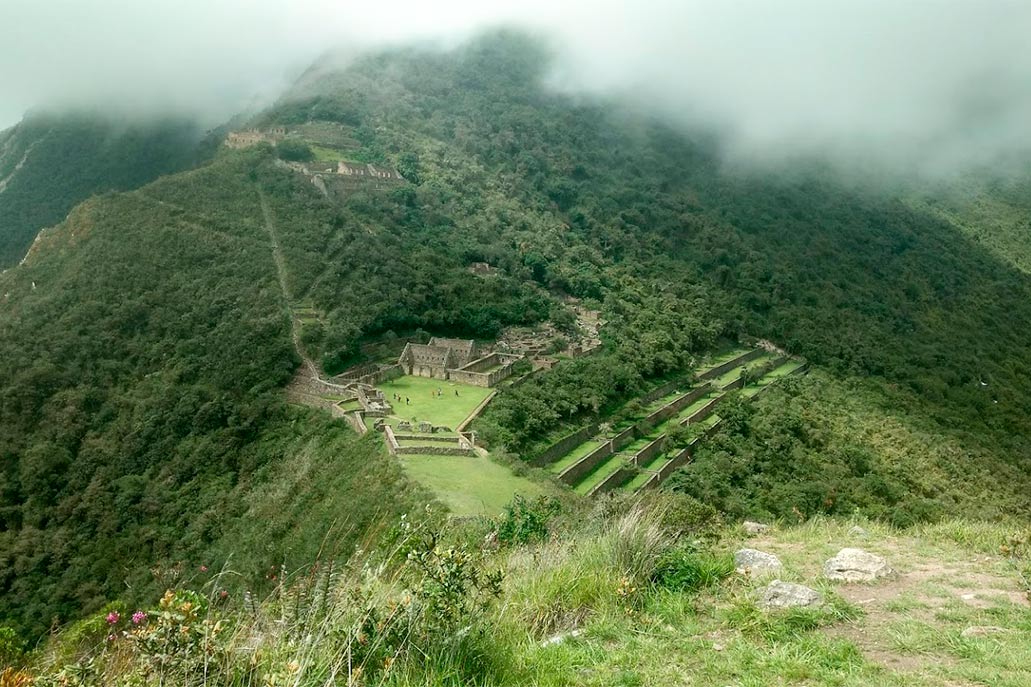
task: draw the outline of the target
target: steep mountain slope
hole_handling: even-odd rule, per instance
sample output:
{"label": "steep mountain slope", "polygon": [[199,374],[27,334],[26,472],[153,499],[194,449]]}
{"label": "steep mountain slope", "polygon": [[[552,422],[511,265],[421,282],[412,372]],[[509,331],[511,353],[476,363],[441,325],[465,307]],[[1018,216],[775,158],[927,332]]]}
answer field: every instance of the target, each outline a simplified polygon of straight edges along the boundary
{"label": "steep mountain slope", "polygon": [[15,127],[0,133],[0,269],[16,264],[23,256],[39,230],[60,222],[74,205],[97,193],[135,188],[164,174],[180,170],[198,161],[203,155],[199,143],[204,133],[193,122],[174,120],[144,124],[126,123],[96,115],[65,115],[31,114]]}
{"label": "steep mountain slope", "polygon": [[[360,439],[328,421],[285,407],[280,391],[296,363],[283,296],[277,282],[253,173],[272,161],[241,154],[133,193],[101,196],[78,207],[68,219],[41,238],[22,266],[0,277],[0,378],[4,379],[0,399],[0,560],[0,614],[24,629],[41,632],[55,619],[68,619],[85,607],[96,607],[125,585],[139,591],[167,584],[203,564],[213,568],[230,560],[253,579],[296,554],[308,561],[320,550],[347,550],[380,515],[395,516],[411,503],[396,468],[379,460],[379,442]],[[310,517],[318,520],[302,536],[295,533]],[[327,474],[312,475],[313,463]],[[329,506],[345,500],[343,511]]]}
{"label": "steep mountain slope", "polygon": [[[35,633],[117,594],[139,599],[193,566],[239,565],[241,584],[259,581],[275,563],[301,564],[346,550],[382,517],[395,517],[421,500],[372,436],[362,440],[312,413],[285,406],[281,390],[299,363],[288,318],[303,308],[302,350],[331,373],[361,359],[361,344],[393,332],[492,337],[505,325],[570,320],[563,299],[572,295],[602,309],[604,347],[596,355],[560,364],[496,398],[477,427],[493,448],[525,457],[543,438],[599,416],[728,338],[763,335],[812,360],[819,374],[796,383],[797,404],[773,394],[736,416],[724,436],[685,473],[678,488],[736,513],[813,514],[857,510],[903,523],[957,512],[985,516],[1031,513],[1031,336],[1031,280],[939,218],[894,198],[849,190],[812,174],[775,178],[726,172],[712,142],[698,141],[608,103],[582,103],[541,87],[548,61],[526,37],[496,33],[451,53],[399,50],[365,59],[344,70],[314,69],[290,96],[252,122],[254,126],[296,128],[312,154],[395,166],[407,180],[384,188],[358,184],[331,195],[282,162],[271,145],[221,152],[210,163],[130,192],[94,197],[36,243],[24,264],[0,277],[0,618]],[[467,269],[480,260],[498,268],[497,279],[482,280]],[[273,222],[286,286],[280,285],[268,223]],[[345,130],[335,153],[319,131]]]}

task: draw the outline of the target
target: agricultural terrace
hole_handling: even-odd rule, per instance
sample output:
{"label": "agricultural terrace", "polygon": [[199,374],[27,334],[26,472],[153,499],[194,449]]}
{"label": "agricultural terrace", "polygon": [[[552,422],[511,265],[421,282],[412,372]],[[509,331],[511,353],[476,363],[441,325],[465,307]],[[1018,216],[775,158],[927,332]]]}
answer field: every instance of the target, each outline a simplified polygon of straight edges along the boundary
{"label": "agricultural terrace", "polygon": [[736,349],[710,359],[694,371],[693,378],[678,386],[664,389],[667,393],[623,407],[636,409],[631,414],[623,413],[623,419],[571,448],[548,464],[550,471],[580,494],[591,495],[615,489],[633,491],[656,486],[689,460],[694,445],[705,438],[721,422],[716,407],[729,393],[739,389],[744,397],[752,398],[780,379],[805,369],[805,361],[769,351]]}
{"label": "agricultural terrace", "polygon": [[[467,456],[404,453],[397,456],[407,474],[428,489],[457,516],[495,515],[518,494],[531,498],[545,493],[546,487],[526,478],[515,475],[510,469],[491,460],[488,455]],[[393,407],[393,414],[385,420],[395,429],[402,419],[414,424],[425,422],[455,430],[492,393],[492,389],[442,380],[413,376],[403,376],[377,385]],[[429,439],[458,436],[453,432],[421,436],[415,433],[405,433],[410,439],[399,438],[399,444],[408,449],[440,446],[439,442]]]}

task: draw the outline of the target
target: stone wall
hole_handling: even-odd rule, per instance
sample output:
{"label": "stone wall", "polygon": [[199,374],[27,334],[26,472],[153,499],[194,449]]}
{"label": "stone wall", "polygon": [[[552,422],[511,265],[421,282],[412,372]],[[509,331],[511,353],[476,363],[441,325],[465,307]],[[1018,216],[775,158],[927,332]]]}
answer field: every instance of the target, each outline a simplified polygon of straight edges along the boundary
{"label": "stone wall", "polygon": [[661,467],[657,474],[659,483],[666,479],[677,469],[688,463],[692,456],[692,448],[689,447],[684,449]]}
{"label": "stone wall", "polygon": [[639,401],[641,405],[647,405],[675,391],[678,387],[683,385],[680,380],[675,380],[663,384],[650,392],[640,397]]}
{"label": "stone wall", "polygon": [[706,383],[679,397],[668,404],[656,410],[643,420],[641,424],[646,427],[652,427],[659,424],[677,413],[684,408],[693,403],[711,391],[711,385]]}
{"label": "stone wall", "polygon": [[364,375],[357,380],[359,383],[374,386],[399,377],[404,374],[404,370],[399,364],[395,364]]}
{"label": "stone wall", "polygon": [[612,452],[617,452],[627,445],[633,442],[637,437],[638,429],[636,426],[632,426],[627,429],[614,436],[609,442],[612,450]]}
{"label": "stone wall", "polygon": [[568,435],[559,440],[543,451],[537,457],[530,461],[532,465],[540,467],[554,462],[587,441],[597,433],[598,429],[598,425],[592,424]]}
{"label": "stone wall", "polygon": [[495,366],[504,364],[500,354],[496,353],[492,353],[488,355],[473,361],[458,369],[465,372],[485,372]]}
{"label": "stone wall", "polygon": [[558,477],[567,484],[574,485],[578,482],[606,459],[614,453],[611,442],[607,442],[585,456],[562,472]]}
{"label": "stone wall", "polygon": [[456,382],[480,387],[489,388],[491,385],[490,375],[485,373],[464,371],[460,370],[447,370],[447,379]]}
{"label": "stone wall", "polygon": [[493,391],[482,401],[477,406],[455,429],[456,433],[463,433],[476,417],[478,417],[483,410],[490,402],[493,399],[497,392]]}
{"label": "stone wall", "polygon": [[476,451],[470,448],[463,448],[456,445],[454,446],[403,446],[396,449],[396,455],[428,455],[459,456],[476,457]]}
{"label": "stone wall", "polygon": [[633,469],[626,467],[622,467],[597,485],[589,492],[589,496],[594,496],[601,493],[613,490],[631,478],[636,473]]}
{"label": "stone wall", "polygon": [[379,365],[375,363],[365,363],[351,368],[336,376],[333,379],[340,382],[357,381],[363,377],[378,371]]}
{"label": "stone wall", "polygon": [[762,356],[766,352],[758,348],[739,356],[728,362],[720,365],[697,376],[698,381],[703,381],[716,378],[736,367]]}
{"label": "stone wall", "polygon": [[343,416],[355,432],[361,434],[365,434],[368,430],[363,420],[361,413],[357,412],[353,412],[349,413],[345,413]]}
{"label": "stone wall", "polygon": [[431,442],[457,444],[461,444],[460,439],[454,436],[445,436],[429,434],[399,434],[395,431],[393,434],[397,442],[406,441]]}
{"label": "stone wall", "polygon": [[738,378],[722,387],[723,392],[729,392],[735,390],[740,389],[744,387],[744,379]]}
{"label": "stone wall", "polygon": [[701,408],[686,419],[682,424],[688,424],[698,422],[705,419],[712,414],[715,408],[726,396],[721,395],[713,399],[707,403]]}
{"label": "stone wall", "polygon": [[400,447],[394,435],[392,428],[388,425],[384,425],[383,429],[389,452],[395,455],[399,452]]}
{"label": "stone wall", "polygon": [[638,466],[644,465],[662,451],[665,445],[667,435],[664,434],[645,446],[633,456],[633,463]]}

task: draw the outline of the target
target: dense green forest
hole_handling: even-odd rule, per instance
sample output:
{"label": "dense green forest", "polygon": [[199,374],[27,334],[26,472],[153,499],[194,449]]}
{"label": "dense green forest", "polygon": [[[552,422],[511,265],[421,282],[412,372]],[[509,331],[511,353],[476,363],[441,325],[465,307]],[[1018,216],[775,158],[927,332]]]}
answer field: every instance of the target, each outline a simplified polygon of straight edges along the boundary
{"label": "dense green forest", "polygon": [[[345,70],[315,70],[252,124],[259,127],[321,121],[347,126],[360,146],[353,156],[396,166],[408,180],[386,190],[356,187],[333,199],[278,161],[271,145],[220,153],[192,171],[166,176],[133,192],[103,194],[77,207],[19,267],[0,276],[0,619],[31,635],[118,595],[137,598],[164,587],[164,570],[237,565],[243,581],[261,580],[270,566],[348,550],[376,523],[414,508],[421,500],[373,438],[360,439],[325,418],[286,405],[281,391],[300,361],[291,344],[289,311],[302,305],[318,315],[303,331],[303,347],[331,373],[358,359],[363,341],[413,331],[491,338],[504,326],[551,320],[568,326],[567,296],[599,308],[606,322],[600,353],[563,364],[497,396],[477,427],[493,448],[525,458],[546,438],[611,412],[659,379],[678,375],[702,353],[741,336],[767,337],[812,361],[817,372],[751,405],[735,404],[727,427],[670,486],[735,514],[795,517],[857,511],[903,524],[958,512],[979,516],[1031,513],[1031,336],[1031,279],[940,214],[906,199],[842,186],[816,172],[769,176],[724,169],[714,140],[686,135],[610,103],[574,101],[541,86],[548,58],[532,39],[505,33],[486,36],[450,53],[401,49],[360,60]],[[277,282],[269,225],[277,233],[287,274],[285,294]],[[488,261],[502,273],[488,282],[467,271],[470,262]]]}
{"label": "dense green forest", "polygon": [[203,133],[194,122],[183,120],[169,120],[143,124],[126,122],[96,114],[59,115],[33,112],[16,126],[0,133],[0,269],[20,262],[39,230],[59,223],[76,204],[97,193],[135,188],[161,175],[180,170],[198,162],[211,153],[211,142],[202,145]]}

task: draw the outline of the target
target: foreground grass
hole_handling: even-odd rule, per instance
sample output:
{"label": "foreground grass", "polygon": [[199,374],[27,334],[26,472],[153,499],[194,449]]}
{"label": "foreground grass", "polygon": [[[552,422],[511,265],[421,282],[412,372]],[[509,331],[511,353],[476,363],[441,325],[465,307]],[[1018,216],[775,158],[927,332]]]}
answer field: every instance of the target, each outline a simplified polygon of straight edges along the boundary
{"label": "foreground grass", "polygon": [[[309,687],[329,685],[537,685],[545,687],[629,685],[856,685],[915,686],[985,684],[1013,687],[1031,684],[1031,618],[1020,571],[1028,559],[1026,534],[1002,525],[956,521],[901,532],[866,522],[823,520],[777,529],[751,540],[735,527],[721,527],[706,508],[659,493],[640,499],[602,499],[587,513],[572,513],[547,533],[533,517],[508,518],[441,531],[438,525],[403,523],[389,548],[357,555],[347,567],[318,568],[288,577],[264,604],[199,602],[206,611],[190,620],[189,596],[171,595],[142,624],[104,642],[109,626],[99,618],[93,625],[100,649],[83,641],[88,633],[82,626],[52,639],[48,648],[27,663],[42,685],[251,685]],[[781,577],[816,587],[826,600],[821,608],[778,612],[761,610],[755,601],[766,580],[734,574],[732,552],[743,545],[775,552],[785,564]],[[900,575],[867,585],[838,585],[822,580],[818,570],[827,556],[856,543],[887,556]],[[499,549],[479,549],[484,531],[503,533]],[[998,628],[986,636],[964,636],[964,629],[983,624]],[[198,638],[190,651],[181,638],[184,627]],[[970,585],[979,585],[984,593],[966,597]],[[74,673],[79,682],[60,682]]]}

